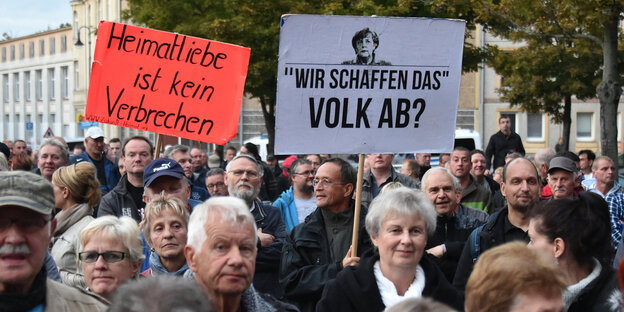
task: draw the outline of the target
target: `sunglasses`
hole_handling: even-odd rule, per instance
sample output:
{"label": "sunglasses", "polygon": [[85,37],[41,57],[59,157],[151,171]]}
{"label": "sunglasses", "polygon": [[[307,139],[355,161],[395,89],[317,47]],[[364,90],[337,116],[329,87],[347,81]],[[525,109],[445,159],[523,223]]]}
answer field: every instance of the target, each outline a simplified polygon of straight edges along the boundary
{"label": "sunglasses", "polygon": [[119,262],[131,256],[127,253],[119,251],[107,251],[100,253],[93,251],[87,251],[85,252],[81,252],[77,255],[81,262],[89,263],[93,263],[97,261],[100,256],[102,256],[103,260],[108,263],[114,263]]}

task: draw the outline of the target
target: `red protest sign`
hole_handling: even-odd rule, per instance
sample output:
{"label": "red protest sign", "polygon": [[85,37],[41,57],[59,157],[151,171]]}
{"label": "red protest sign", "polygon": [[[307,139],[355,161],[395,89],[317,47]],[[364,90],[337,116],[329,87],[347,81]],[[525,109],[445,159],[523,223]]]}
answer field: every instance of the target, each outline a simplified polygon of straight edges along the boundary
{"label": "red protest sign", "polygon": [[89,120],[223,145],[236,135],[250,53],[249,48],[193,37],[116,23],[103,21],[99,26],[88,96],[85,118]]}

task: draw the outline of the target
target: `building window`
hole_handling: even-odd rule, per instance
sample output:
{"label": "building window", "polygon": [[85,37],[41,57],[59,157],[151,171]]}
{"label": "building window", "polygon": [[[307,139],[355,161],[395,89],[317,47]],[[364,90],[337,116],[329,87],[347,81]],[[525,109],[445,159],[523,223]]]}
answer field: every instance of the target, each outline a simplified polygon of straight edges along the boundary
{"label": "building window", "polygon": [[9,100],[9,78],[8,74],[3,74],[2,78],[3,98],[4,102],[8,102]]}
{"label": "building window", "polygon": [[74,77],[75,87],[74,85],[75,90],[79,90],[79,85],[80,87],[79,80],[79,70],[78,61],[74,61]]}
{"label": "building window", "polygon": [[527,141],[544,141],[544,114],[540,113],[527,113]]}
{"label": "building window", "polygon": [[33,41],[32,41],[30,42],[29,43],[29,57],[32,58],[35,56],[35,46]]}
{"label": "building window", "polygon": [[55,53],[55,37],[51,37],[49,40],[49,46],[50,44],[49,49],[50,55],[56,54]]}
{"label": "building window", "polygon": [[44,56],[45,54],[45,42],[42,38],[39,42],[39,56]]}
{"label": "building window", "polygon": [[577,127],[576,134],[577,140],[584,141],[588,141],[593,140],[593,112],[577,112]]}
{"label": "building window", "polygon": [[30,101],[31,99],[31,94],[30,96],[31,88],[31,75],[30,71],[26,71],[25,73],[24,71],[24,97],[26,101]]}
{"label": "building window", "polygon": [[19,55],[20,59],[24,59],[25,57],[25,44],[23,43],[21,43],[19,47]]}
{"label": "building window", "polygon": [[20,99],[20,84],[19,73],[14,73],[13,76],[13,95],[14,101],[19,101]]}
{"label": "building window", "polygon": [[6,47],[2,47],[2,53],[1,51],[2,57],[1,55],[2,59],[2,62],[6,62],[7,56],[7,52]]}
{"label": "building window", "polygon": [[55,77],[55,70],[54,68],[50,68],[49,70],[48,68],[48,92],[49,98],[53,100],[54,99],[56,98],[55,89],[55,82],[56,84]]}
{"label": "building window", "polygon": [[15,60],[15,47],[13,44],[10,48],[10,59],[11,61]]}
{"label": "building window", "polygon": [[69,98],[69,79],[68,68],[69,67],[65,66],[61,68],[61,81],[62,93],[62,97],[65,99]]}
{"label": "building window", "polygon": [[61,52],[66,52],[67,48],[67,37],[68,36],[64,35],[62,36],[61,37]]}
{"label": "building window", "polygon": [[43,95],[43,85],[42,70],[36,70],[36,98],[37,100],[41,100]]}

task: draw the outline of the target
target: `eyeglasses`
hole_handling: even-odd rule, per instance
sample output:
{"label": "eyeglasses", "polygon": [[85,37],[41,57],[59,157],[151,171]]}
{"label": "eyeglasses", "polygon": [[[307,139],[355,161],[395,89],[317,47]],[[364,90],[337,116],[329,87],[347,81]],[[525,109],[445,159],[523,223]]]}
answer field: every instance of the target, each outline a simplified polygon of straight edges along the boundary
{"label": "eyeglasses", "polygon": [[127,253],[119,251],[107,251],[100,253],[93,251],[88,251],[84,252],[79,252],[78,257],[82,262],[89,263],[93,263],[97,261],[100,256],[102,256],[103,260],[108,263],[114,263],[119,262],[131,256]]}
{"label": "eyeglasses", "polygon": [[7,231],[14,223],[23,233],[32,233],[43,228],[50,220],[45,218],[26,218],[20,219],[0,218],[0,232]]}
{"label": "eyeglasses", "polygon": [[331,182],[326,178],[322,178],[324,179],[314,179],[313,182],[313,187],[317,187],[319,185],[325,186],[332,185],[344,185],[348,183],[346,182]]}
{"label": "eyeglasses", "polygon": [[259,175],[257,171],[245,170],[234,170],[227,173],[231,174],[236,177],[242,177],[244,173],[245,174],[246,174],[249,179],[255,179],[259,177]]}
{"label": "eyeglasses", "polygon": [[315,175],[315,171],[313,170],[307,170],[309,171],[305,171],[300,173],[294,173],[294,175],[306,176],[310,176],[310,175],[314,176]]}
{"label": "eyeglasses", "polygon": [[207,187],[208,189],[212,189],[216,187],[218,188],[223,186],[226,184],[223,182],[218,182],[215,184],[208,184]]}

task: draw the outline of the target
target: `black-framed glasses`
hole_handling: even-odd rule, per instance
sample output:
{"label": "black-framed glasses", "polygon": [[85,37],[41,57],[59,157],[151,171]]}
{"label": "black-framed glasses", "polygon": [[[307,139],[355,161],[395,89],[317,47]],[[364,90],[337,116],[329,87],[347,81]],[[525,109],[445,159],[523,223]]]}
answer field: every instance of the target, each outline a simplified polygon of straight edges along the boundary
{"label": "black-framed glasses", "polygon": [[207,187],[208,189],[212,189],[216,187],[221,187],[225,186],[225,183],[223,182],[218,182],[214,184],[208,184]]}
{"label": "black-framed glasses", "polygon": [[50,219],[42,218],[19,218],[21,219],[4,218],[0,217],[0,232],[7,231],[14,223],[23,233],[31,233],[41,229],[50,221]]}
{"label": "black-framed glasses", "polygon": [[324,178],[320,179],[314,179],[313,182],[313,187],[317,187],[319,185],[325,186],[338,185],[344,185],[348,183],[346,182],[332,182],[328,180],[330,179]]}
{"label": "black-framed glasses", "polygon": [[311,170],[307,170],[309,171],[306,171],[298,173],[294,173],[294,175],[306,176],[310,176],[310,175],[314,176],[316,172],[317,171]]}
{"label": "black-framed glasses", "polygon": [[93,251],[86,251],[78,253],[78,257],[82,262],[89,263],[93,263],[97,261],[100,256],[102,256],[103,260],[108,263],[112,263],[119,262],[131,256],[127,253],[119,251],[107,251],[100,253]]}

